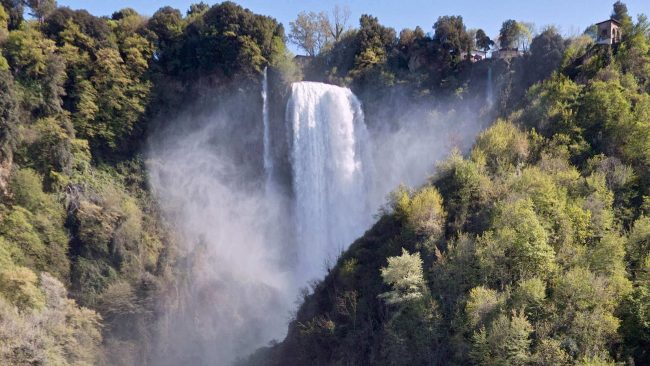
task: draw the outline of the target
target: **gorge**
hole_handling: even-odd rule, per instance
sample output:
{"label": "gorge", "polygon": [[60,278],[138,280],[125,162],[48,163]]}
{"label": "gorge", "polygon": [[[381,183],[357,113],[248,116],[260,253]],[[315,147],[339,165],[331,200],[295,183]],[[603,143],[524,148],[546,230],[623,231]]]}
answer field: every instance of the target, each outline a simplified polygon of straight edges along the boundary
{"label": "gorge", "polygon": [[[224,130],[230,124],[229,117],[215,110],[198,119],[198,127],[189,134],[175,132],[151,143],[149,173],[153,190],[166,213],[182,235],[188,251],[196,256],[187,280],[188,293],[180,297],[183,306],[170,314],[170,326],[177,328],[174,343],[184,343],[190,339],[204,350],[198,353],[207,360],[218,358],[232,361],[285,334],[288,314],[295,309],[290,300],[296,299],[302,289],[324,276],[335,263],[342,252],[368,229],[389,192],[400,182],[419,185],[431,171],[432,164],[422,164],[421,153],[428,150],[434,159],[448,153],[449,147],[436,150],[434,145],[465,125],[442,129],[442,118],[432,118],[427,128],[408,126],[397,131],[375,132],[374,139],[365,124],[362,104],[350,89],[317,82],[296,82],[289,86],[284,115],[278,127],[271,122],[268,77],[266,69],[261,76],[261,120],[259,126],[262,133],[260,156],[262,172],[257,179],[235,173],[238,168],[235,149],[241,145],[239,133]],[[408,140],[410,144],[398,161],[392,151],[396,144],[404,144]],[[287,155],[290,167],[283,167],[277,155]],[[290,172],[290,179],[279,179],[282,170]],[[199,325],[191,318],[201,319]],[[290,187],[281,186],[288,180]],[[194,326],[202,331],[193,332]]]}

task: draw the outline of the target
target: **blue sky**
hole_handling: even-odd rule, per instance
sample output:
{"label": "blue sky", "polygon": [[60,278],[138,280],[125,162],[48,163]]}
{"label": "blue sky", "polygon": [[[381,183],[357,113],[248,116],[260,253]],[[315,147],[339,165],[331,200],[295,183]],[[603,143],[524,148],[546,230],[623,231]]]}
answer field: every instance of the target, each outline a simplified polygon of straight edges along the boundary
{"label": "blue sky", "polygon": [[[495,36],[504,20],[512,18],[521,21],[533,22],[539,28],[548,25],[554,25],[563,33],[569,35],[581,33],[588,25],[609,18],[614,0],[539,0],[535,1],[515,0],[429,0],[367,0],[363,1],[337,0],[238,0],[237,3],[258,13],[274,17],[288,28],[288,23],[294,19],[300,10],[313,11],[330,10],[336,5],[348,6],[351,11],[351,23],[356,26],[360,15],[366,13],[377,16],[382,24],[393,27],[398,31],[406,27],[413,28],[419,24],[427,33],[440,15],[462,15],[467,28],[482,28],[491,36]],[[151,15],[161,6],[169,5],[184,11],[192,4],[201,0],[167,0],[163,1],[147,0],[58,0],[59,5],[76,9],[83,8],[96,15],[110,15],[113,11],[130,6],[143,15]],[[650,0],[626,0],[631,15],[635,16],[640,13],[650,15]],[[219,1],[203,0],[207,3],[213,4]]]}

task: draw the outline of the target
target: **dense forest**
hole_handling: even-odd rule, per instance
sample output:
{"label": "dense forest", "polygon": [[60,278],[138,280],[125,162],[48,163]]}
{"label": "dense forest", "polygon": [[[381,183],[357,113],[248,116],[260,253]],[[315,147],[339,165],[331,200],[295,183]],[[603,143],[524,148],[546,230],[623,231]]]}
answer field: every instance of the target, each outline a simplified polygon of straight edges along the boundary
{"label": "dense forest", "polygon": [[[454,151],[436,166],[434,175],[421,187],[396,187],[372,227],[343,253],[323,280],[304,293],[285,340],[278,340],[240,362],[253,365],[466,365],[650,365],[650,22],[643,14],[634,19],[621,1],[614,4],[611,16],[621,24],[622,40],[614,45],[596,44],[597,29],[592,26],[578,37],[564,38],[553,26],[536,31],[529,24],[505,19],[498,39],[491,40],[483,30],[468,30],[461,16],[440,16],[428,33],[419,27],[396,32],[371,15],[362,15],[357,26],[350,28],[345,10],[328,14],[301,13],[288,27],[227,1],[210,7],[201,1],[185,12],[165,6],[149,17],[124,8],[105,18],[59,6],[52,0],[0,0],[0,365],[154,365],[173,345],[165,344],[163,314],[181,301],[177,297],[193,257],[164,215],[149,186],[144,152],[150,135],[167,127],[189,102],[198,111],[233,93],[259,101],[260,75],[268,68],[272,82],[270,98],[282,101],[292,81],[313,80],[349,87],[361,99],[370,128],[399,128],[400,117],[416,106],[474,110],[490,127],[481,132],[470,151]],[[235,130],[251,132],[252,144],[241,147],[241,160],[262,167],[258,148],[260,112],[239,112]],[[520,49],[518,57],[472,61],[465,56],[471,49]],[[294,58],[286,47],[292,41],[310,56]],[[488,75],[494,79],[494,97],[486,101]],[[186,364],[220,364],[188,356]],[[282,119],[282,102],[270,113]]]}

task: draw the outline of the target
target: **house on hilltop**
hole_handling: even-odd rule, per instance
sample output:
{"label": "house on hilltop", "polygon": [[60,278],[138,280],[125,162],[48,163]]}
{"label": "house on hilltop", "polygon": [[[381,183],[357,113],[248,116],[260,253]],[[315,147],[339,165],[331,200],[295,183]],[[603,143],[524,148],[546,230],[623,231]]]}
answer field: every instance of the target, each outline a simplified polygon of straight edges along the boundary
{"label": "house on hilltop", "polygon": [[621,23],[614,19],[610,19],[596,24],[598,31],[596,42],[602,45],[611,45],[619,43],[621,39]]}
{"label": "house on hilltop", "polygon": [[304,69],[306,67],[311,63],[314,58],[313,56],[301,55],[296,55],[294,58],[294,60],[300,67]]}
{"label": "house on hilltop", "polygon": [[486,51],[478,50],[473,50],[469,52],[464,54],[463,57],[464,60],[469,60],[472,62],[477,62],[483,60],[487,58],[487,53]]}
{"label": "house on hilltop", "polygon": [[516,48],[502,48],[498,50],[492,52],[492,58],[497,59],[504,59],[508,60],[523,55],[523,52],[519,51],[519,49],[515,47]]}

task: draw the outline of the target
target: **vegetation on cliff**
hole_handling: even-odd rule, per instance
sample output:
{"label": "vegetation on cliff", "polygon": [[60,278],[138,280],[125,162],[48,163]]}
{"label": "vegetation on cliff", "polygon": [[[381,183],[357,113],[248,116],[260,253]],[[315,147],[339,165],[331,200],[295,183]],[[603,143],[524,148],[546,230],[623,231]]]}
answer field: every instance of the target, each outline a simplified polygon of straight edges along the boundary
{"label": "vegetation on cliff", "polygon": [[[430,365],[435,364],[520,365],[562,365],[649,364],[650,256],[648,230],[650,148],[649,123],[650,24],[643,15],[634,23],[617,2],[614,12],[628,28],[620,45],[598,46],[583,38],[564,41],[550,28],[533,38],[530,54],[510,63],[507,74],[529,69],[533,74],[509,77],[499,99],[501,118],[479,136],[467,157],[456,152],[438,165],[435,175],[424,186],[414,189],[404,187],[395,191],[376,225],[346,251],[322,282],[316,283],[292,322],[287,339],[250,357],[250,364],[323,364]],[[386,59],[375,67],[393,70]],[[535,58],[550,53],[552,60]]]}
{"label": "vegetation on cliff", "polygon": [[[304,299],[284,341],[256,352],[248,361],[252,364],[402,364],[585,365],[650,363],[650,23],[644,15],[632,20],[624,4],[616,2],[613,15],[622,25],[622,43],[611,46],[595,45],[592,27],[582,36],[566,40],[551,27],[533,35],[527,24],[506,19],[499,40],[489,39],[482,30],[469,31],[460,16],[441,16],[428,34],[420,27],[397,32],[369,14],[361,16],[358,28],[348,27],[345,12],[338,10],[332,20],[321,14],[304,14],[292,25],[291,36],[314,55],[298,68],[287,51],[284,27],[269,17],[258,15],[231,2],[192,5],[186,13],[165,6],[148,18],[127,7],[105,18],[58,6],[53,0],[31,1],[0,0],[0,364],[145,364],[155,352],[156,319],[181,279],[182,259],[177,240],[149,190],[142,153],[147,136],[190,101],[205,106],[235,90],[259,97],[259,75],[267,65],[276,81],[270,94],[281,101],[286,83],[299,77],[350,86],[363,101],[369,122],[398,121],[410,104],[396,105],[406,97],[413,103],[485,109],[488,75],[494,74],[495,104],[487,113],[497,121],[479,136],[469,154],[454,153],[438,165],[435,175],[422,188],[396,188],[374,226],[342,255],[326,277]],[[489,49],[497,40],[504,47],[520,47],[527,52],[510,60],[469,61],[465,55],[470,48]],[[253,132],[259,115],[238,114],[238,130]],[[254,155],[247,144],[240,153]],[[33,18],[24,20],[25,6]]]}

